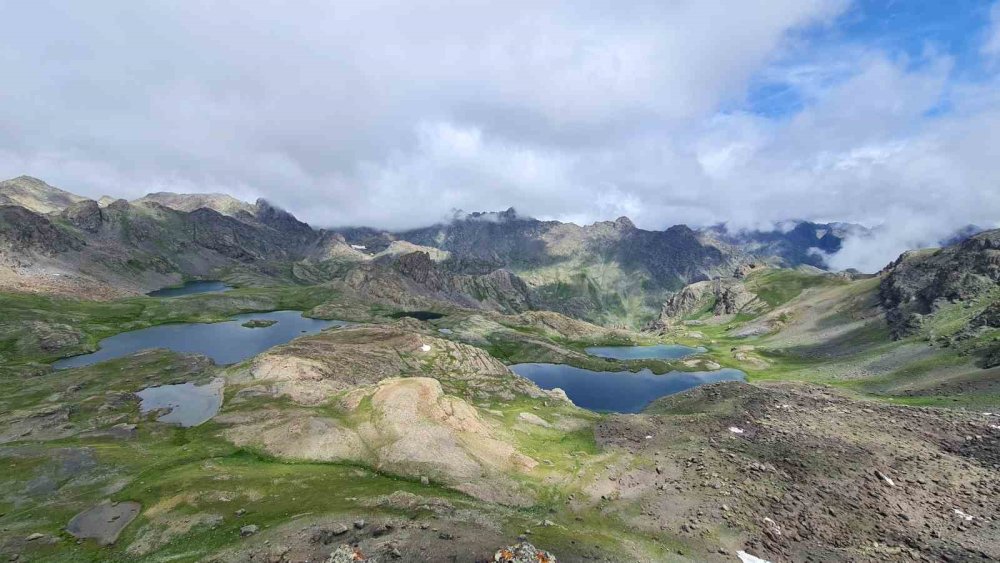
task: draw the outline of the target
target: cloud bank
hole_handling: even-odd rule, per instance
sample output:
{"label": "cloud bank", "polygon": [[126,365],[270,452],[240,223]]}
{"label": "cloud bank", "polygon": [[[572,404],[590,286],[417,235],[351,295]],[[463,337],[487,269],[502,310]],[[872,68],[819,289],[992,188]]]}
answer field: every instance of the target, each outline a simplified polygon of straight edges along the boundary
{"label": "cloud bank", "polygon": [[[448,217],[452,209],[497,210],[513,206],[526,215],[584,222],[628,215],[642,228],[727,223],[733,228],[766,227],[788,219],[853,221],[881,227],[875,240],[850,240],[831,265],[876,270],[904,249],[933,242],[968,224],[995,225],[1000,214],[1000,160],[996,156],[996,131],[1000,130],[1000,4],[984,10],[976,43],[977,72],[973,73],[950,50],[930,42],[914,56],[841,33],[844,21],[859,15],[858,6],[844,0],[566,2],[545,0],[473,1],[239,3],[223,0],[195,3],[138,0],[125,7],[104,4],[0,0],[8,24],[0,44],[0,176],[30,174],[84,195],[135,197],[151,191],[227,192],[245,199],[264,196],[316,225],[420,226]],[[795,101],[770,112],[761,82],[793,95]]]}

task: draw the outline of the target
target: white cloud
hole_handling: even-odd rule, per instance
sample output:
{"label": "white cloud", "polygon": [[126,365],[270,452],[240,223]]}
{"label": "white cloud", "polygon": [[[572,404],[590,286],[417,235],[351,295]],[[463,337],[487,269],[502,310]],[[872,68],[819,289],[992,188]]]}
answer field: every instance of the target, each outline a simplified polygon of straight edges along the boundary
{"label": "white cloud", "polygon": [[987,33],[985,41],[982,48],[983,53],[992,57],[1000,57],[1000,2],[995,2],[990,11],[990,26]]}
{"label": "white cloud", "polygon": [[[838,266],[879,267],[908,245],[929,243],[966,224],[994,225],[1000,214],[1000,167],[993,139],[1000,124],[1000,79],[957,84],[948,54],[929,51],[919,60],[902,59],[856,43],[804,60],[785,56],[809,41],[797,33],[808,26],[829,25],[848,5],[842,0],[567,2],[555,0],[391,2],[387,0],[240,4],[228,1],[188,4],[149,0],[130,3],[129,9],[39,0],[29,3],[0,0],[0,9],[11,23],[0,46],[0,69],[8,86],[0,90],[0,175],[32,174],[65,188],[95,197],[107,193],[133,197],[152,190],[227,191],[244,198],[267,197],[317,225],[367,224],[395,229],[423,225],[449,216],[453,209],[496,210],[513,206],[525,215],[586,221],[629,215],[640,227],[661,228],[678,223],[764,227],[792,218],[851,221],[882,226],[879,241],[852,241],[833,259]],[[776,118],[736,110],[751,80],[760,76],[785,83],[801,97],[801,111]],[[983,54],[1000,49],[999,3]]]}

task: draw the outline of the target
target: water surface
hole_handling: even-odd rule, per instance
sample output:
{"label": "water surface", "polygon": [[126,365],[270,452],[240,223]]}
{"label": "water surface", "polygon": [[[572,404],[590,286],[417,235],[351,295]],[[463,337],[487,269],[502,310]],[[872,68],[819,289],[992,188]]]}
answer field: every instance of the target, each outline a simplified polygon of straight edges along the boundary
{"label": "water surface", "polygon": [[224,292],[234,288],[220,281],[189,281],[180,286],[163,288],[147,293],[148,296],[165,298],[204,293]]}
{"label": "water surface", "polygon": [[[57,369],[80,367],[111,359],[123,357],[142,350],[157,348],[166,348],[177,352],[203,354],[220,364],[236,363],[306,333],[314,333],[331,326],[343,326],[348,324],[342,321],[304,318],[299,311],[277,311],[266,313],[254,313],[238,315],[229,321],[216,323],[190,323],[161,325],[114,335],[101,341],[99,350],[93,353],[61,359],[52,365]],[[259,328],[248,328],[240,325],[252,319],[275,320],[277,324]]]}
{"label": "water surface", "polygon": [[405,318],[412,318],[424,321],[439,319],[444,317],[444,314],[431,311],[404,311],[390,314],[389,316],[396,319]]}
{"label": "water surface", "polygon": [[729,368],[706,372],[671,372],[661,375],[653,374],[648,368],[636,373],[628,372],[608,372],[594,371],[562,364],[535,363],[513,364],[510,369],[519,375],[531,380],[544,389],[561,388],[576,405],[595,411],[630,413],[639,412],[657,398],[683,391],[702,384],[724,381],[745,381],[745,372]]}
{"label": "water surface", "polygon": [[165,409],[170,411],[156,419],[160,422],[178,424],[184,427],[197,426],[212,418],[222,405],[224,380],[219,377],[209,383],[201,386],[190,383],[149,387],[137,393],[141,400],[140,411],[144,414],[151,411]]}
{"label": "water surface", "polygon": [[677,359],[705,352],[706,348],[666,344],[645,346],[621,346],[589,347],[585,349],[586,353],[593,356],[622,360],[645,359]]}

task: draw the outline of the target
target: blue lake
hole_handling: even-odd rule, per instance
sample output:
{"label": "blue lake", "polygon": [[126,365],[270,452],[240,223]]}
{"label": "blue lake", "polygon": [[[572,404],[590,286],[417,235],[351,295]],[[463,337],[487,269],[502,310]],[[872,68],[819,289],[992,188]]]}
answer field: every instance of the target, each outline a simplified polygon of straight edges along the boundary
{"label": "blue lake", "polygon": [[164,288],[147,293],[148,296],[165,298],[204,293],[214,293],[227,291],[233,288],[232,287],[220,281],[189,281],[180,286]]}
{"label": "blue lake", "polygon": [[562,364],[535,363],[513,364],[510,369],[519,375],[531,380],[544,389],[561,388],[577,406],[596,411],[630,413],[639,412],[657,398],[676,393],[704,384],[725,381],[745,381],[745,372],[728,368],[707,372],[670,372],[658,376],[647,369],[637,372],[606,372],[594,371]]}
{"label": "blue lake", "polygon": [[677,345],[660,344],[662,345],[638,346],[621,346],[589,347],[584,350],[589,355],[600,357],[623,360],[646,359],[677,359],[705,352],[706,348]]}
{"label": "blue lake", "polygon": [[[314,333],[331,326],[345,326],[345,321],[312,319],[304,317],[299,311],[278,311],[273,312],[237,315],[229,321],[216,323],[190,323],[161,325],[118,334],[102,340],[98,351],[91,353],[58,360],[52,365],[57,369],[80,367],[111,359],[123,357],[145,349],[164,348],[183,353],[205,354],[219,364],[229,364],[238,362],[304,334]],[[240,325],[253,319],[278,321],[271,326],[259,328],[248,328]]]}
{"label": "blue lake", "polygon": [[141,400],[140,410],[143,414],[156,410],[168,411],[156,419],[160,422],[177,424],[184,427],[197,426],[212,418],[222,406],[224,379],[218,378],[211,382],[201,386],[190,383],[149,387],[137,393]]}

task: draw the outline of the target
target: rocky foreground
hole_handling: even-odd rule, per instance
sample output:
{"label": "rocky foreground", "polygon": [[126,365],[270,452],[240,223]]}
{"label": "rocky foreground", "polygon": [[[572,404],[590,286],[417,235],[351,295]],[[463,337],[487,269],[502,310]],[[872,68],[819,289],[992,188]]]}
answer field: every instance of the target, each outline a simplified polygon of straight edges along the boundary
{"label": "rocky foreground", "polygon": [[[1000,558],[1000,399],[997,231],[980,234],[947,249],[906,254],[877,276],[770,267],[781,257],[811,255],[786,239],[759,241],[677,227],[660,233],[638,230],[626,219],[583,227],[518,218],[513,212],[396,234],[360,229],[317,231],[264,202],[249,205],[220,195],[153,194],[137,201],[90,201],[22,177],[0,186],[0,414],[0,554],[12,561],[559,561],[993,561]],[[290,341],[232,366],[218,366],[205,358],[155,349],[85,367],[53,371],[51,361],[96,349],[101,337],[171,322],[214,322],[242,313],[288,309],[350,324]],[[562,391],[541,389],[508,368],[520,362],[556,362],[599,371],[743,369],[753,383],[719,383],[660,399],[638,414],[599,413],[576,407]],[[144,408],[137,393],[154,386],[211,384],[222,389],[222,403],[206,422],[186,428],[160,420],[165,410]],[[701,347],[701,355],[677,360],[608,360],[587,355],[587,345],[676,343]],[[135,294],[185,277],[225,279],[235,290],[163,300]],[[795,239],[816,240],[816,225],[794,230]],[[739,248],[779,253],[760,261]],[[266,332],[260,319],[245,326]]]}
{"label": "rocky foreground", "polygon": [[[3,553],[25,559],[152,559],[171,554],[179,559],[223,561],[339,561],[348,556],[381,561],[512,561],[501,548],[524,540],[562,561],[736,561],[740,552],[771,561],[991,561],[1000,556],[1000,418],[999,414],[897,406],[855,399],[827,387],[796,383],[709,385],[663,399],[636,415],[600,415],[575,407],[560,394],[542,391],[478,348],[461,342],[461,323],[447,339],[423,322],[409,320],[330,330],[293,341],[225,370],[203,360],[155,351],[80,369],[30,376],[14,386],[6,381],[0,458],[10,470],[4,480]],[[139,412],[134,392],[148,385],[207,380],[220,375],[226,379],[222,410],[206,424],[187,429],[162,424]]]}

